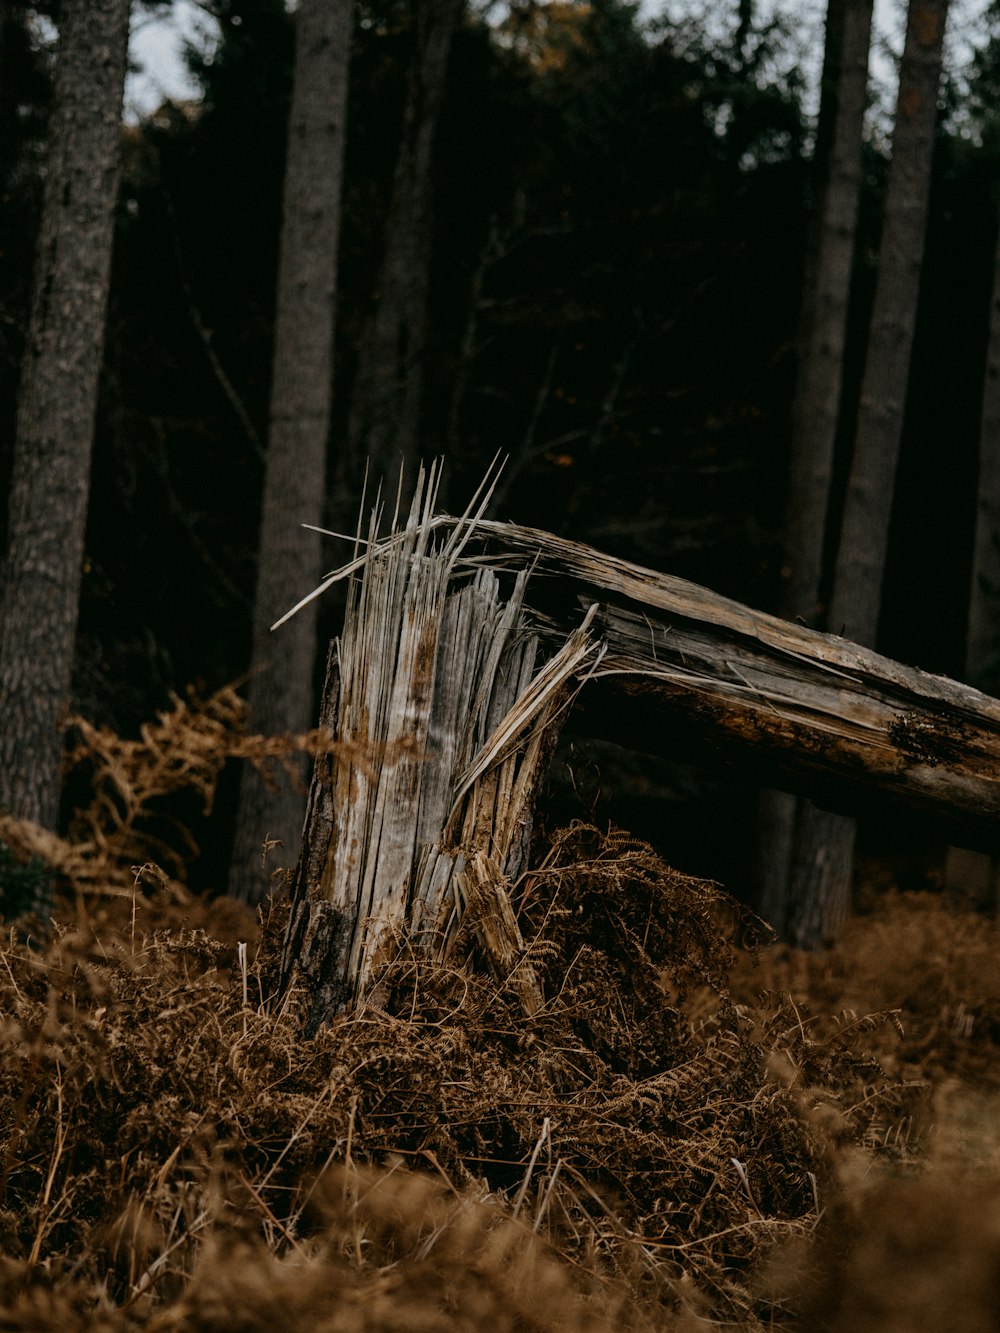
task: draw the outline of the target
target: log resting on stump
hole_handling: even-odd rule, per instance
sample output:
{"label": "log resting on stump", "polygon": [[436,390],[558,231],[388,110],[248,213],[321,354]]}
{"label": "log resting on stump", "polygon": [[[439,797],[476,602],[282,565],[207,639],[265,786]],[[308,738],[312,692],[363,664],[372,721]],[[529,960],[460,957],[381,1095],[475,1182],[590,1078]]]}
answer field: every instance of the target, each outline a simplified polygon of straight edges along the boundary
{"label": "log resting on stump", "polygon": [[379,542],[374,519],[367,552],[328,580],[351,577],[344,633],[329,657],[322,725],[331,736],[330,750],[317,758],[282,959],[281,994],[301,980],[309,997],[309,1025],[313,1029],[347,1006],[379,1002],[378,971],[402,947],[446,958],[463,920],[490,968],[513,981],[529,1013],[542,1002],[507,889],[525,867],[535,795],[562,719],[582,683],[584,724],[651,751],[696,743],[751,766],[756,781],[785,784],[837,808],[854,809],[878,795],[933,812],[968,844],[996,848],[1000,826],[1000,703],[962,684],[899,664],[858,645],[769,616],[680,579],[659,574],[541,531],[480,518],[433,518],[435,473],[419,487],[404,529]]}
{"label": "log resting on stump", "polygon": [[655,572],[539,530],[503,523],[480,522],[475,529],[486,550],[534,571],[528,602],[551,628],[541,641],[555,644],[584,608],[596,606],[592,627],[606,651],[581,699],[585,729],[646,751],[692,749],[717,753],[754,779],[804,793],[826,807],[856,813],[884,801],[928,813],[967,846],[1000,847],[1000,701],[963,684],[899,663],[853,642],[763,613],[684,580]]}

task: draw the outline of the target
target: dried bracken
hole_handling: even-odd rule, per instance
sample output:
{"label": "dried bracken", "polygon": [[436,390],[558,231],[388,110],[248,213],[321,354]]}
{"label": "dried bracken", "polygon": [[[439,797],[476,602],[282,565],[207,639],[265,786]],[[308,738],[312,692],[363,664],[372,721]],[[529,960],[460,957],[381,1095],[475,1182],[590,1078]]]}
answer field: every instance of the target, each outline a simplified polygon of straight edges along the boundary
{"label": "dried bracken", "polygon": [[38,858],[78,895],[131,897],[137,878],[177,887],[185,881],[185,866],[198,850],[187,826],[171,812],[167,798],[184,791],[200,802],[205,814],[210,813],[222,768],[229,759],[247,759],[265,772],[275,763],[294,773],[290,758],[304,751],[314,754],[331,747],[329,738],[319,729],[298,736],[264,737],[246,733],[246,705],[232,687],[224,687],[206,698],[172,696],[167,706],[133,738],[121,737],[107,727],[99,727],[76,715],[68,719],[68,745],[63,766],[71,789],[81,791],[81,803],[72,814],[65,838],[32,823],[0,813],[0,838],[23,858]]}
{"label": "dried bracken", "polygon": [[[261,922],[236,902],[198,898],[152,863],[158,801],[186,776],[210,800],[214,754],[243,746],[237,712],[218,707],[178,706],[135,743],[80,730],[80,761],[113,799],[80,816],[67,845],[80,863],[57,926],[11,928],[0,958],[0,1327],[13,1330],[139,1329],[440,1330],[691,1330],[716,1324],[744,1330],[941,1327],[946,1306],[962,1328],[994,1327],[1000,1300],[993,1290],[1000,1183],[1000,1139],[992,1069],[996,1042],[995,927],[922,898],[884,899],[879,911],[854,923],[840,949],[808,959],[773,950],[766,927],[715,885],[675,873],[635,838],[578,824],[540,843],[508,895],[524,950],[505,973],[489,940],[489,899],[472,896],[447,961],[401,946],[387,954],[370,1001],[306,1036],[307,992],[277,992],[286,905]],[[526,1007],[518,973],[529,962],[540,1004]],[[914,1291],[939,1323],[915,1313]]]}
{"label": "dried bracken", "polygon": [[5,1037],[0,1079],[0,1116],[9,1128],[0,1169],[4,1328],[68,1327],[247,1328],[318,1328],[679,1328],[713,1313],[748,1329],[764,1327],[781,1308],[753,1286],[762,1262],[791,1238],[808,1239],[833,1185],[838,1151],[889,1131],[900,1105],[867,1053],[867,1024],[816,1038],[787,1000],[756,1008],[734,1004],[725,991],[729,960],[767,931],[716,886],[676,874],[637,841],[579,825],[558,836],[515,895],[524,936],[546,996],[543,1008],[529,1017],[512,982],[400,952],[379,979],[380,1007],[361,1008],[306,1039],[295,993],[270,1012],[283,912],[275,908],[253,961],[242,966],[231,905],[199,905],[201,928],[149,929],[192,910],[162,889],[57,928],[40,944],[8,943],[0,971]]}
{"label": "dried bracken", "polygon": [[876,1043],[886,1066],[907,1076],[935,1080],[962,1078],[984,1088],[1000,1089],[1000,971],[996,964],[999,941],[997,921],[949,903],[944,897],[928,893],[899,894],[891,891],[882,895],[877,912],[860,915],[848,923],[838,947],[818,954],[800,954],[781,949],[769,951],[753,972],[740,968],[733,980],[740,992],[753,999],[763,984],[805,998],[819,1011],[842,1007],[861,1012],[891,1009],[899,1012],[903,1036]]}

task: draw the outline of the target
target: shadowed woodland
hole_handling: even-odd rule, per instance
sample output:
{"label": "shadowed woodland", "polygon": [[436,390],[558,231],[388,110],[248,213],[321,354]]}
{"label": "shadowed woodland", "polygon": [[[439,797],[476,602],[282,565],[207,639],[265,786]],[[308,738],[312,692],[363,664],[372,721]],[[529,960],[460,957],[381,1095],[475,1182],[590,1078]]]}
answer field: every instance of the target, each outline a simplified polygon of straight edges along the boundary
{"label": "shadowed woodland", "polygon": [[[11,1329],[868,1329],[994,1328],[1000,1310],[995,835],[992,753],[991,699],[1000,672],[1000,152],[1000,7],[963,0],[732,5],[274,0],[0,0],[0,909],[5,921],[0,1079],[0,1323]],[[827,731],[811,697],[774,765],[763,743],[734,755],[679,706],[654,726],[595,670],[632,671],[649,638],[656,671],[696,677],[710,659],[785,725],[794,700],[745,679],[769,633],[800,668],[823,637]],[[361,884],[396,873],[367,823],[368,800],[387,826],[413,804],[405,873],[444,942],[425,949],[414,911],[366,935],[378,901],[356,894],[358,977],[342,985],[318,940],[359,845]],[[406,636],[387,654],[377,616],[430,614],[445,616],[503,591],[456,669],[454,759],[428,700],[402,693]],[[183,22],[194,96],[122,118],[129,29]],[[564,618],[583,542],[609,580]],[[640,614],[622,592],[637,565],[650,585],[681,599]],[[868,729],[877,700],[887,741],[872,762],[833,729]],[[423,460],[440,459],[421,526],[402,528]],[[432,560],[461,548],[454,604]],[[473,519],[435,537],[432,508]],[[449,924],[432,917],[448,857]],[[806,724],[832,739],[797,761]],[[908,753],[918,776],[901,782],[889,742]],[[810,764],[851,784],[809,785]],[[522,704],[536,730],[503,730]],[[304,602],[332,568],[352,574]],[[427,660],[444,680],[445,633]]]}

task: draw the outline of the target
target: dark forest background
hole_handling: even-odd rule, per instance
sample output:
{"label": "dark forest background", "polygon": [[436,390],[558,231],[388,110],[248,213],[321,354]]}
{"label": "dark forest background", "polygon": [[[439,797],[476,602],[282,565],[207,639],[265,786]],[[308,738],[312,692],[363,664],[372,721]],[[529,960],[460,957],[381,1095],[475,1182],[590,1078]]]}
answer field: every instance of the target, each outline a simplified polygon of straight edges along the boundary
{"label": "dark forest background", "polygon": [[[597,0],[469,10],[455,36],[434,157],[435,213],[421,436],[423,456],[445,455],[449,505],[462,507],[495,453],[510,455],[492,515],[540,526],[772,610],[776,603],[804,262],[816,197],[816,129],[795,19],[762,21],[751,3],[717,7],[711,21],[641,23],[636,5]],[[94,457],[74,693],[81,713],[128,733],[190,682],[207,691],[241,678],[247,668],[265,439],[293,30],[282,0],[212,0],[220,35],[215,50],[187,53],[199,98],[159,109],[127,129]],[[901,661],[962,677],[981,408],[1000,173],[996,141],[1000,16],[992,7],[977,26],[973,54],[948,68],[941,98],[927,245],[878,647]],[[403,107],[411,31],[406,4],[356,5],[340,262],[331,476],[344,438],[360,340],[376,282]],[[652,838],[673,862],[745,889],[754,826],[754,795],[716,769],[581,748],[570,736],[550,806],[552,819],[592,809]],[[0,54],[0,496],[7,493],[50,97],[55,8],[5,0]],[[876,266],[888,147],[876,115],[867,141],[846,364],[840,478],[843,490]],[[904,873],[920,877],[934,853],[929,835],[905,822],[862,831],[863,847],[909,857]],[[194,881],[221,886],[235,787],[223,791]],[[356,508],[357,495],[330,494],[331,521]],[[336,603],[329,603],[321,632],[336,632]],[[328,566],[339,564],[343,549],[330,542]]]}

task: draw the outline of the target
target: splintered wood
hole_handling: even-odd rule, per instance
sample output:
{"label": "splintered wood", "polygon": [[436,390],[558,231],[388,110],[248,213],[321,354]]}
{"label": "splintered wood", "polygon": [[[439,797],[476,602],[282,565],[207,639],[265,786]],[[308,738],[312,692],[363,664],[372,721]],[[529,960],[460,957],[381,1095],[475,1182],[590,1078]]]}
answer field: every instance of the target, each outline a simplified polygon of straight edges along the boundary
{"label": "splintered wood", "polygon": [[1000,703],[961,684],[895,663],[863,647],[771,617],[679,579],[651,571],[542,531],[483,520],[484,497],[461,519],[433,517],[436,474],[421,483],[404,527],[379,540],[379,515],[374,515],[366,550],[313,593],[350,577],[345,630],[330,660],[321,724],[331,736],[330,752],[318,754],[284,948],[281,993],[298,977],[309,994],[313,1027],[361,999],[377,1003],[379,968],[402,948],[444,958],[463,924],[493,971],[511,981],[527,1011],[541,1003],[507,890],[524,867],[535,796],[560,720],[585,679],[585,725],[644,750],[674,752],[686,741],[750,765],[751,779],[801,790],[823,804],[850,809],[881,794],[934,813],[960,841],[996,848],[1000,823]]}
{"label": "splintered wood", "polygon": [[317,760],[283,961],[285,984],[297,973],[310,988],[315,1023],[343,1005],[379,1000],[371,980],[401,946],[445,957],[465,915],[489,965],[512,980],[527,1009],[540,1002],[506,890],[523,866],[531,830],[533,801],[549,750],[546,737],[580,681],[601,655],[588,632],[589,613],[548,660],[539,663],[539,639],[523,603],[529,570],[508,571],[466,554],[476,515],[445,527],[433,520],[434,474],[418,488],[405,528],[379,543],[373,520],[367,557],[355,563],[343,633],[326,686],[334,751]]}
{"label": "splintered wood", "polygon": [[540,530],[484,521],[476,526],[482,548],[521,567],[529,563],[536,572],[531,601],[536,610],[544,609],[556,640],[586,607],[597,607],[592,624],[607,652],[594,674],[604,678],[587,690],[587,728],[649,752],[717,753],[729,766],[741,766],[751,781],[799,790],[826,807],[854,813],[883,801],[927,813],[956,841],[995,850],[1000,844],[1000,702],[967,685],[905,665],[835,635],[820,633],[751,608],[682,579],[649,570]]}

